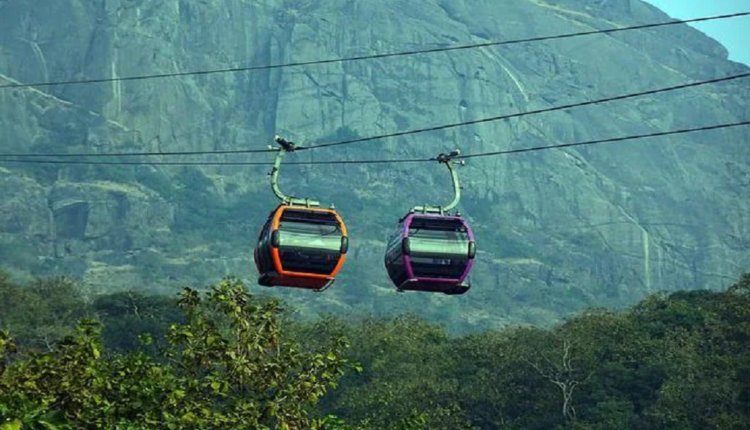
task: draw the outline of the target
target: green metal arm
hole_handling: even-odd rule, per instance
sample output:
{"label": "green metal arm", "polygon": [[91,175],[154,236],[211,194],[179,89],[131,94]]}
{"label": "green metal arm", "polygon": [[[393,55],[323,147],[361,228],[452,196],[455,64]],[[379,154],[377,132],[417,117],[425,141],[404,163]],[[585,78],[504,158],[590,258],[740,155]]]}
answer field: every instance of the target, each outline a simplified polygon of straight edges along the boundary
{"label": "green metal arm", "polygon": [[287,152],[293,152],[296,148],[294,143],[286,141],[281,136],[276,136],[275,141],[281,146],[278,150],[271,173],[271,182],[273,193],[281,200],[283,204],[290,205],[303,205],[308,207],[319,206],[319,202],[311,199],[302,199],[285,195],[280,189],[278,183],[278,177],[283,157]]}
{"label": "green metal arm", "polygon": [[439,154],[436,159],[439,162],[446,165],[449,170],[451,175],[454,194],[454,198],[452,202],[445,206],[418,206],[413,209],[415,212],[430,213],[436,213],[443,214],[452,210],[458,205],[461,197],[461,188],[457,173],[455,169],[455,163],[453,159],[461,154],[459,150],[455,150],[448,154]]}

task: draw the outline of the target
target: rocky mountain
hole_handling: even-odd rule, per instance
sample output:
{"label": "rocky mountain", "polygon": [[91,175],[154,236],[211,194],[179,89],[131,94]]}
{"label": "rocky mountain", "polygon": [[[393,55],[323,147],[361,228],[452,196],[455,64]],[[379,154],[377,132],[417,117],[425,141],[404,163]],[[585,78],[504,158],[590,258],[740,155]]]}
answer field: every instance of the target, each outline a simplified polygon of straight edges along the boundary
{"label": "rocky mountain", "polygon": [[[349,226],[353,248],[339,281],[323,295],[294,291],[277,292],[308,316],[320,311],[359,314],[414,311],[459,330],[519,323],[545,324],[585,306],[622,306],[658,290],[707,287],[729,283],[750,266],[750,128],[739,128],[607,145],[473,159],[459,172],[465,186],[461,210],[475,228],[480,252],[471,292],[461,297],[395,293],[381,264],[385,238],[410,206],[450,200],[449,176],[439,164],[283,166],[281,188],[336,205]],[[276,133],[301,143],[328,142],[514,113],[748,72],[748,67],[728,61],[725,48],[698,31],[683,25],[543,42],[332,64],[170,78],[0,90],[0,153],[47,153],[263,149]],[[0,84],[121,77],[285,63],[532,37],[665,21],[669,16],[639,0],[245,0],[0,0]],[[204,284],[233,273],[254,285],[252,250],[259,228],[275,204],[265,166],[181,167],[172,166],[28,165],[0,162],[0,266],[18,276],[64,274],[78,277],[95,292],[132,288],[170,292],[186,284]],[[294,154],[287,161],[425,157],[456,148],[469,153],[607,138],[750,119],[748,80],[739,80],[608,104]],[[150,161],[270,161],[269,155],[247,155],[157,158]]]}

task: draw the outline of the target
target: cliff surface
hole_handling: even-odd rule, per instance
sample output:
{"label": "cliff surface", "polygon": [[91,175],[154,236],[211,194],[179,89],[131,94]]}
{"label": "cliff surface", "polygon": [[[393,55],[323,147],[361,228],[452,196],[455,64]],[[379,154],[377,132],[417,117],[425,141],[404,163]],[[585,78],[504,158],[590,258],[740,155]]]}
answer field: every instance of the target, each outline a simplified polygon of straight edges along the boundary
{"label": "cliff surface", "polygon": [[[440,165],[284,166],[281,188],[336,205],[349,226],[353,248],[339,281],[323,295],[279,291],[305,314],[322,311],[364,313],[414,311],[457,328],[494,327],[510,322],[546,323],[584,306],[623,306],[653,291],[727,284],[750,266],[750,130],[741,128],[591,147],[473,159],[459,172],[465,185],[461,211],[475,227],[480,251],[469,294],[459,297],[394,293],[381,264],[385,238],[410,206],[450,200],[449,176]],[[669,27],[553,41],[384,59],[177,78],[0,90],[0,149],[4,152],[89,152],[263,149],[275,133],[305,143],[362,137],[538,109],[747,72],[748,67],[728,61],[724,47],[688,26]],[[559,34],[663,21],[669,17],[640,0],[389,0],[385,1],[211,0],[7,0],[0,3],[0,83],[116,77],[284,63]],[[0,266],[22,273],[76,275],[96,291],[154,286],[165,292],[186,284],[202,284],[230,274],[253,280],[252,246],[268,212],[275,206],[265,167],[27,166],[2,163],[0,177]],[[455,148],[470,153],[597,139],[750,119],[748,81],[741,80],[608,104],[296,154],[289,161],[424,157]],[[271,161],[257,155],[169,159]]]}

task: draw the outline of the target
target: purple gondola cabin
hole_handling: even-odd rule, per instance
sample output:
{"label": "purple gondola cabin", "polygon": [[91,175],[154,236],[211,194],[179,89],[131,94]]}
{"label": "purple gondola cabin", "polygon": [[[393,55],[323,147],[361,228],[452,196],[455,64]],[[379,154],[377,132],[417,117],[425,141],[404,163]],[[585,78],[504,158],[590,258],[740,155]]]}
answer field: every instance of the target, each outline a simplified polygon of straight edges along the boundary
{"label": "purple gondola cabin", "polygon": [[385,264],[388,274],[399,291],[411,290],[416,291],[439,292],[452,295],[466,293],[470,287],[467,278],[473,265],[476,252],[474,234],[465,220],[457,215],[418,213],[409,213],[400,222],[397,230],[389,239],[385,257]]}

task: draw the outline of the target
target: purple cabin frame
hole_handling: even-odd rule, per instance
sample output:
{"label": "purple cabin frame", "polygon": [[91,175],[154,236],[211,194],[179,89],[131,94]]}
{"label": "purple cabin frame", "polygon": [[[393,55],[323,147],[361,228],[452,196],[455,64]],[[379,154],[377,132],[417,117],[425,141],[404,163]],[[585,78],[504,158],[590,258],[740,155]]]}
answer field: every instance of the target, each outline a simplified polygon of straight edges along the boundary
{"label": "purple cabin frame", "polygon": [[[413,270],[410,256],[402,254],[407,279],[404,284],[411,282],[436,284],[457,285],[463,283],[468,276],[473,266],[475,258],[469,259],[466,267],[462,275],[458,278],[443,278],[421,277],[416,277]],[[414,213],[410,213],[403,219],[403,226],[400,233],[402,240],[408,236],[409,232],[409,228],[412,222],[415,217],[454,220],[460,221],[465,228],[470,241],[475,242],[475,237],[473,231],[466,221],[462,217],[449,215]]]}

